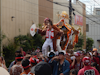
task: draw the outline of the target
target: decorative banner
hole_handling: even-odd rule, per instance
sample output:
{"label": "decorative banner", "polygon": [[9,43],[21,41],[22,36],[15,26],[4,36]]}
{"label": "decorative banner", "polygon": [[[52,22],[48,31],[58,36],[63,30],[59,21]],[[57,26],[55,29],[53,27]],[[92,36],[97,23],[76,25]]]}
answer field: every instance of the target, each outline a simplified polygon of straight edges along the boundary
{"label": "decorative banner", "polygon": [[37,33],[35,31],[36,27],[36,26],[37,25],[33,24],[30,29],[30,33],[32,37],[33,36]]}
{"label": "decorative banner", "polygon": [[76,25],[80,25],[83,26],[83,17],[78,15],[75,15],[75,23]]}

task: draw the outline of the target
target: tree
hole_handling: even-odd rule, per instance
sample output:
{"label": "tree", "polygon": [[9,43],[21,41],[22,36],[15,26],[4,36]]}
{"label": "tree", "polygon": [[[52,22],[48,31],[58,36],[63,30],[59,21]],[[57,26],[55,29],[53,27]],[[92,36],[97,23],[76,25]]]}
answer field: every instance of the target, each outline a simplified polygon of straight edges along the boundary
{"label": "tree", "polygon": [[78,39],[78,43],[76,43],[75,48],[76,49],[80,49],[81,51],[84,44],[84,37],[82,33],[80,33]]}
{"label": "tree", "polygon": [[5,59],[7,67],[9,67],[9,65],[14,59],[15,61],[15,52],[17,47],[14,43],[10,43],[6,46],[3,46],[3,55]]}
{"label": "tree", "polygon": [[14,41],[17,46],[19,46],[24,47],[22,48],[26,51],[31,50],[34,48],[36,49],[38,46],[41,47],[42,47],[42,46],[44,42],[44,40],[43,40],[41,35],[37,34],[33,37],[29,34],[25,35],[20,35],[14,38]]}
{"label": "tree", "polygon": [[86,51],[87,51],[91,50],[94,43],[94,40],[91,38],[87,38],[86,41]]}
{"label": "tree", "polygon": [[28,50],[32,50],[34,48],[35,49],[39,46],[41,48],[44,42],[44,40],[43,40],[41,35],[37,34],[33,37],[29,34],[25,35],[20,35],[14,38],[14,43],[12,43],[10,42],[7,46],[3,46],[3,56],[4,56],[7,63],[7,68],[11,62],[15,59],[15,52],[19,46],[23,47],[23,50],[27,52]]}

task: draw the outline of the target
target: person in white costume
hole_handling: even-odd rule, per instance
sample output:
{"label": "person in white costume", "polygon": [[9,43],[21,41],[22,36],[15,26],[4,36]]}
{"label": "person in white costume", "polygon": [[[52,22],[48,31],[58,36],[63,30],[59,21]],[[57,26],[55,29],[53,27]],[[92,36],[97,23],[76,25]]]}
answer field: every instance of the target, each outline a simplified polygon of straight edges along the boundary
{"label": "person in white costume", "polygon": [[53,49],[57,47],[56,46],[54,43],[55,38],[56,39],[59,34],[59,36],[63,33],[61,32],[60,32],[54,29],[53,26],[51,19],[48,24],[48,26],[46,30],[36,29],[37,33],[44,35],[46,35],[46,40],[43,45],[42,48],[42,52],[45,57],[46,55],[47,57],[48,53],[47,47],[50,46],[51,50],[55,50]]}

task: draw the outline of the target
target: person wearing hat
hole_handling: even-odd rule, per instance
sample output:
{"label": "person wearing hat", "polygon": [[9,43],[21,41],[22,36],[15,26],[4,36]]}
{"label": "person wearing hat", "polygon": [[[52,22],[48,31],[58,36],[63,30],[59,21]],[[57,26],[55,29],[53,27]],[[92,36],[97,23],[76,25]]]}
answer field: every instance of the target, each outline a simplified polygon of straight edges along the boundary
{"label": "person wearing hat", "polygon": [[86,56],[87,57],[85,57],[82,59],[84,67],[83,68],[79,70],[78,75],[100,75],[98,71],[96,71],[98,70],[93,67],[91,67],[91,59],[90,58]]}
{"label": "person wearing hat", "polygon": [[53,66],[53,74],[51,75],[69,75],[70,67],[70,65],[68,61],[66,60],[64,54],[65,56],[64,52],[59,52],[59,55],[52,58],[49,62],[50,65]]}
{"label": "person wearing hat", "polygon": [[19,75],[33,75],[35,74],[31,73],[31,67],[30,69],[31,66],[30,61],[28,59],[24,59],[22,62],[22,67],[24,68],[24,72],[23,72]]}
{"label": "person wearing hat", "polygon": [[53,58],[55,55],[55,53],[54,52],[50,52],[49,54],[49,58],[48,56],[49,60]]}
{"label": "person wearing hat", "polygon": [[17,64],[13,65],[10,71],[10,75],[20,75],[21,72],[22,74],[23,70],[23,69],[21,65],[21,61],[23,60],[23,55],[19,54],[21,55],[19,55],[15,57],[16,63]]}

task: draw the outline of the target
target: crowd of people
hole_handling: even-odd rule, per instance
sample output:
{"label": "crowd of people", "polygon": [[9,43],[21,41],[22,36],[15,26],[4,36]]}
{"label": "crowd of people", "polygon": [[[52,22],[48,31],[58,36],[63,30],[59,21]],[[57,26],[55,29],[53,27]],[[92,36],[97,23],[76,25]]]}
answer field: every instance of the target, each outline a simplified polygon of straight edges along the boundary
{"label": "crowd of people", "polygon": [[98,52],[96,51],[92,51],[88,52],[80,51],[75,52],[71,50],[66,53],[65,53],[62,51],[57,54],[54,53],[56,52],[51,51],[50,53],[49,51],[47,56],[43,56],[42,52],[39,47],[34,51],[32,52],[24,52],[22,47],[21,49],[16,51],[15,54],[15,60],[11,62],[10,66],[7,69],[6,65],[5,61],[3,57],[0,57],[0,66],[2,67],[9,72],[10,75],[35,75],[33,74],[38,75],[100,75],[100,57]]}

